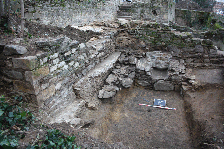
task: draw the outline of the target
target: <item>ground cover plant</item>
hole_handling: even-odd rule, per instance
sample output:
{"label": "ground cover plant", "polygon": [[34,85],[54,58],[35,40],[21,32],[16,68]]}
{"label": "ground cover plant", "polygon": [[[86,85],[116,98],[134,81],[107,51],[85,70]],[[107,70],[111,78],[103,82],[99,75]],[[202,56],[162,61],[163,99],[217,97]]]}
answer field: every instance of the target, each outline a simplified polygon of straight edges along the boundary
{"label": "ground cover plant", "polygon": [[[21,97],[16,96],[14,99],[17,102],[9,102],[6,97],[2,96],[0,98],[0,147],[6,149],[18,148],[19,146],[19,140],[24,138],[26,133],[25,132],[29,130],[30,125],[35,121],[35,117],[34,116],[30,111],[26,110],[22,107],[23,102]],[[51,148],[60,149],[75,149],[79,148],[74,142],[76,137],[74,135],[70,136],[65,135],[60,131],[56,129],[48,129],[46,134],[44,138],[42,140],[37,136],[36,140],[32,144],[28,144],[27,149],[47,149]]]}

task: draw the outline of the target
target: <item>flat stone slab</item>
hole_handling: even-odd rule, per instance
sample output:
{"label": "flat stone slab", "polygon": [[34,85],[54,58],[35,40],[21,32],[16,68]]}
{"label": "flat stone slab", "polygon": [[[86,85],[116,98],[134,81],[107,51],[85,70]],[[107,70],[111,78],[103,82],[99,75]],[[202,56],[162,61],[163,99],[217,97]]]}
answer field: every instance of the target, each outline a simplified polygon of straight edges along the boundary
{"label": "flat stone slab", "polygon": [[172,83],[168,81],[160,80],[154,84],[154,88],[155,90],[166,91],[170,91],[174,90],[174,87]]}
{"label": "flat stone slab", "polygon": [[168,76],[168,71],[166,70],[162,70],[152,69],[151,72],[151,76],[153,80],[157,80],[161,79],[165,80],[168,79],[169,75]]}
{"label": "flat stone slab", "polygon": [[73,88],[77,96],[85,100],[91,100],[92,97],[96,94],[96,90],[97,90],[102,86],[103,86],[105,78],[109,73],[109,71],[113,68],[115,63],[118,59],[120,55],[120,52],[116,52],[112,54],[102,62],[99,64],[93,69],[85,76],[78,81],[78,82],[73,85]]}

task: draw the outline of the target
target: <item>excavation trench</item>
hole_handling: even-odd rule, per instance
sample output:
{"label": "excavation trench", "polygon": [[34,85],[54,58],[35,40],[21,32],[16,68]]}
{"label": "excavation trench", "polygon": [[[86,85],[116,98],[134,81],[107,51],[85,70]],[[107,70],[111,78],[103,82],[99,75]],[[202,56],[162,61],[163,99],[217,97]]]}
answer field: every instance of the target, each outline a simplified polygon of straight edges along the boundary
{"label": "excavation trench", "polygon": [[[222,147],[221,141],[222,137],[221,134],[223,129],[218,127],[223,122],[220,113],[221,108],[220,104],[223,103],[223,89],[207,89],[198,92],[194,92],[195,97],[188,96],[193,92],[186,93],[186,97],[182,97],[179,92],[171,91],[156,91],[137,86],[132,86],[131,88],[120,90],[113,99],[105,99],[98,110],[87,114],[87,119],[95,118],[95,124],[86,129],[89,134],[95,138],[100,139],[108,143],[122,142],[126,146],[133,148],[205,148],[216,147],[215,145],[211,146],[210,144],[218,144]],[[154,98],[167,100],[167,106],[175,108],[178,110],[167,110],[143,106],[139,106],[138,103],[153,104]],[[211,97],[211,91],[214,96],[212,101],[207,99]],[[214,109],[207,110],[210,105],[214,107]],[[217,114],[217,117],[209,117],[213,116]],[[205,99],[204,101],[200,100],[201,98]],[[213,140],[215,136],[216,140]]]}
{"label": "excavation trench", "polygon": [[[83,119],[95,119],[95,124],[85,127],[86,131],[93,137],[102,140],[107,143],[112,144],[112,143],[121,142],[126,146],[132,148],[211,148],[223,147],[223,106],[224,92],[222,79],[222,70],[214,69],[209,70],[194,70],[192,75],[196,75],[195,80],[196,81],[200,82],[201,86],[196,89],[192,89],[193,86],[189,86],[191,89],[186,90],[186,87],[181,87],[183,91],[160,91],[152,90],[151,88],[139,86],[136,82],[129,88],[124,88],[118,92],[114,97],[107,99],[101,99],[102,103],[98,108],[98,110],[87,110]],[[162,99],[167,101],[166,107],[175,108],[177,110],[168,110],[151,107],[141,106],[138,104],[147,104],[152,105],[155,99]],[[209,77],[207,76],[213,72],[213,76]]]}

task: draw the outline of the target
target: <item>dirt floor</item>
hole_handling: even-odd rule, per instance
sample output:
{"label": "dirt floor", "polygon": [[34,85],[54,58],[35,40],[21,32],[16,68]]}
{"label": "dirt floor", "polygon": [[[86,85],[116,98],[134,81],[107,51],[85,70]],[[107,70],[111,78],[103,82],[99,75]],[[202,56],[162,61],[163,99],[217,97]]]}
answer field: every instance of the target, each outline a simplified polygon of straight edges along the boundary
{"label": "dirt floor", "polygon": [[[96,118],[94,126],[89,128],[87,131],[93,137],[101,139],[108,143],[119,142],[123,142],[124,145],[133,148],[139,148],[143,149],[152,148],[182,148],[184,145],[184,148],[192,148],[190,138],[188,126],[185,116],[184,106],[184,102],[181,96],[176,92],[171,91],[167,92],[156,91],[150,90],[140,87],[133,86],[133,87],[119,91],[112,101],[110,100],[105,100],[98,111],[94,113],[89,113],[89,118]],[[153,104],[154,98],[159,99],[163,99],[167,101],[167,106],[170,107],[177,108],[177,110],[167,110],[150,107],[142,106],[137,105],[140,103]],[[150,102],[144,101],[146,100]]]}

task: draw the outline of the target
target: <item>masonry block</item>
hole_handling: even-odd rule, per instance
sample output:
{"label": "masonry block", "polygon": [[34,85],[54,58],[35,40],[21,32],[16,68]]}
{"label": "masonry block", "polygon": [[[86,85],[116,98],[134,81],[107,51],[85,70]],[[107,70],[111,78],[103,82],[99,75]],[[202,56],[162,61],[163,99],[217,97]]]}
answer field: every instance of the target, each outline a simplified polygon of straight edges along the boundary
{"label": "masonry block", "polygon": [[20,68],[26,70],[32,70],[36,68],[37,67],[38,67],[39,62],[36,56],[26,56],[28,57],[17,58],[13,58],[12,60],[14,69],[15,68]]}

